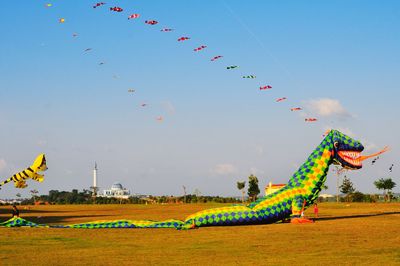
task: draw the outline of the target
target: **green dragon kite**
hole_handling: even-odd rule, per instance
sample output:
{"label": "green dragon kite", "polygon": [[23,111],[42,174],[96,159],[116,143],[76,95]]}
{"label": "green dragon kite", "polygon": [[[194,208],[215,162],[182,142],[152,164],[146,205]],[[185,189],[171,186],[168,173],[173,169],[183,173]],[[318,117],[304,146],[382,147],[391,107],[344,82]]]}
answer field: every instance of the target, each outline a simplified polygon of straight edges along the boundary
{"label": "green dragon kite", "polygon": [[13,218],[1,224],[0,225],[9,227],[20,226],[42,227],[65,228],[165,228],[188,229],[206,226],[246,225],[255,224],[265,224],[274,223],[285,219],[290,218],[292,223],[304,222],[305,219],[300,218],[301,211],[311,205],[316,201],[326,179],[329,167],[333,163],[347,169],[361,169],[363,160],[382,153],[388,150],[387,146],[380,152],[367,156],[360,155],[364,148],[361,143],[351,138],[336,130],[331,130],[326,136],[321,143],[311,154],[303,165],[292,176],[286,186],[276,192],[261,198],[247,206],[233,206],[209,209],[195,213],[187,217],[184,221],[176,220],[157,221],[143,220],[135,221],[131,220],[99,221],[78,224],[66,225],[44,225],[32,223],[21,218]]}

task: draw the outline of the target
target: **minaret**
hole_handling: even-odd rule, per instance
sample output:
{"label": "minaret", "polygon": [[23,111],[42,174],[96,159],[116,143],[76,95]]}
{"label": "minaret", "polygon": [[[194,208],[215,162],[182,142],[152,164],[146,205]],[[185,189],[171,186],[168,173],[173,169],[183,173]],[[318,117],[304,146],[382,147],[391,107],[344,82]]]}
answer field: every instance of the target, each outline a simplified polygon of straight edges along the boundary
{"label": "minaret", "polygon": [[92,196],[95,197],[97,196],[98,189],[97,184],[97,173],[98,167],[97,169],[97,164],[95,161],[95,165],[93,171],[93,186],[89,187],[92,189]]}
{"label": "minaret", "polygon": [[96,189],[97,185],[97,169],[98,171],[97,167],[97,163],[95,161],[95,165],[93,171],[93,187],[95,187]]}

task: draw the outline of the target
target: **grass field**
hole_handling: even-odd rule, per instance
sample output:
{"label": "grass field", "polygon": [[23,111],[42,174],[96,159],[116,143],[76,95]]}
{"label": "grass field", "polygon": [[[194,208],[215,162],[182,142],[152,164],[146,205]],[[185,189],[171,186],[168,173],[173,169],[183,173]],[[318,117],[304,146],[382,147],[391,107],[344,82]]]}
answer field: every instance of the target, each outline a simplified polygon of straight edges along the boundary
{"label": "grass field", "polygon": [[[159,265],[278,265],[298,264],[303,265],[330,265],[334,264],[347,265],[400,265],[400,203],[377,204],[357,203],[323,203],[319,205],[320,217],[314,224],[293,225],[289,224],[279,224],[229,227],[211,227],[185,231],[180,231],[173,229],[60,229],[38,228],[0,228],[0,265]],[[189,214],[206,208],[223,206],[220,204],[186,204],[186,205],[75,205],[32,206],[29,211],[21,208],[21,217],[35,222],[57,224],[76,223],[86,221],[126,219],[146,219],[159,220],[172,218],[183,219]],[[0,221],[5,221],[10,215],[10,206],[0,208]],[[312,217],[312,209],[308,209],[305,215]]]}

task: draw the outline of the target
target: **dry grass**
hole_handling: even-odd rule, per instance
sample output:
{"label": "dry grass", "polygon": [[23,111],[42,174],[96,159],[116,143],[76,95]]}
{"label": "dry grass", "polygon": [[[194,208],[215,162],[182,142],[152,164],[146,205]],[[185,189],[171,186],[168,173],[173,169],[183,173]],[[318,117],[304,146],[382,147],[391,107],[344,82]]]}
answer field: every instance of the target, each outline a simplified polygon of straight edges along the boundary
{"label": "dry grass", "polygon": [[[180,265],[184,264],[205,265],[286,265],[291,264],[312,265],[331,264],[350,265],[358,264],[373,265],[400,265],[400,203],[382,204],[325,204],[319,205],[321,218],[315,223],[299,225],[283,224],[229,227],[212,227],[186,231],[178,231],[174,229],[57,229],[35,228],[0,228],[0,264],[7,265],[119,265]],[[159,220],[171,218],[184,219],[188,214],[207,208],[221,206],[217,204],[188,204],[184,205],[97,205],[35,206],[28,210],[22,210],[22,217],[36,222],[58,224],[74,223],[84,221],[124,219],[148,219]],[[9,207],[0,207],[0,220],[4,221],[9,215]],[[312,209],[305,213],[311,215]]]}

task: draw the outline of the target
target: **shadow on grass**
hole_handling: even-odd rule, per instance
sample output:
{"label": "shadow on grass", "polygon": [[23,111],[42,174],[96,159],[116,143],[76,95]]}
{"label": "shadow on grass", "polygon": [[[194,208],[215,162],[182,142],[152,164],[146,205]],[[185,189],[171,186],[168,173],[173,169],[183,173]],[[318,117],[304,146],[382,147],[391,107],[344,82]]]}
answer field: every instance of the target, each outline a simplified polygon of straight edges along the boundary
{"label": "shadow on grass", "polygon": [[362,214],[343,216],[338,216],[326,217],[316,218],[313,220],[318,221],[322,221],[335,220],[346,219],[363,218],[367,217],[384,216],[391,215],[400,214],[400,212],[382,212],[384,213],[366,214]]}
{"label": "shadow on grass", "polygon": [[[94,215],[86,216],[78,215],[72,216],[74,215],[66,216],[47,216],[41,217],[36,216],[22,215],[21,218],[25,219],[32,222],[40,224],[72,224],[86,222],[93,221],[99,219],[93,219],[91,218],[105,217],[109,217],[114,215]],[[0,219],[0,223],[6,221],[11,218],[11,214],[10,217],[1,217]],[[70,219],[75,219],[77,218],[82,218],[82,220],[68,221]],[[108,218],[107,220],[113,220]]]}
{"label": "shadow on grass", "polygon": [[[31,209],[26,209],[19,207],[18,208],[21,214],[39,213],[57,213],[74,212],[72,211],[68,211],[50,210],[37,210],[33,208]],[[11,216],[12,209],[11,205],[8,209],[3,209],[5,208],[0,209],[0,215],[3,214],[10,214]]]}

